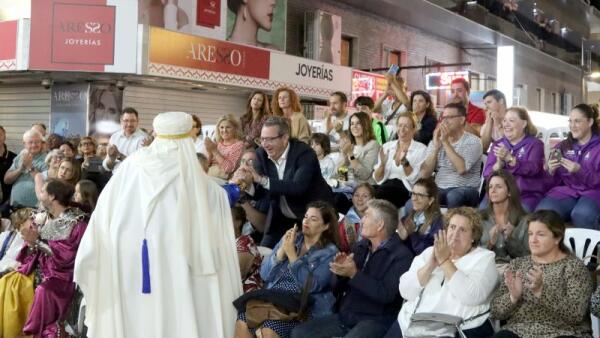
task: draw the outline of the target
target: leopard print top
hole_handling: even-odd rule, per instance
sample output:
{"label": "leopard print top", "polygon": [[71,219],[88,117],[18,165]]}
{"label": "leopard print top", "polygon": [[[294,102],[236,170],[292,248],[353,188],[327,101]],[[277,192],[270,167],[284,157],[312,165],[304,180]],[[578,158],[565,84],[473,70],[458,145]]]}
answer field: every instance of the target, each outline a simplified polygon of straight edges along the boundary
{"label": "leopard print top", "polygon": [[[547,264],[535,264],[541,267],[543,274],[542,294],[540,298],[536,298],[528,288],[524,286],[523,295],[515,305],[511,303],[508,289],[503,279],[500,286],[493,295],[491,306],[491,313],[494,318],[508,321],[502,328],[513,332],[523,338],[553,338],[559,336],[591,337],[589,302],[593,288],[590,274],[582,261],[572,255],[568,255],[556,262]],[[525,277],[534,264],[530,255],[512,260],[509,267],[513,271],[520,271]]]}

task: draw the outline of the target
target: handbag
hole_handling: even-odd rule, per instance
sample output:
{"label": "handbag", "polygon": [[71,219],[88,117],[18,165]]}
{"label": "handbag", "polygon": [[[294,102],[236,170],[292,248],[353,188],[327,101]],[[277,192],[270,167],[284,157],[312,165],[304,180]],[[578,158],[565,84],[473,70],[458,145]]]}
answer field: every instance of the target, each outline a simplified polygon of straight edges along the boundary
{"label": "handbag", "polygon": [[251,329],[259,327],[265,320],[294,321],[303,321],[307,319],[308,299],[313,280],[313,272],[310,271],[301,293],[300,298],[300,306],[297,312],[287,310],[268,301],[257,299],[251,299],[247,300],[245,307],[246,324]]}
{"label": "handbag", "polygon": [[480,314],[464,319],[462,317],[440,313],[422,312],[424,313],[415,313],[420,304],[422,299],[424,288],[419,296],[419,300],[411,317],[409,326],[405,332],[402,332],[403,337],[408,338],[421,338],[454,337],[458,334],[459,338],[467,338],[461,328],[464,323],[475,319],[491,312],[488,310]]}

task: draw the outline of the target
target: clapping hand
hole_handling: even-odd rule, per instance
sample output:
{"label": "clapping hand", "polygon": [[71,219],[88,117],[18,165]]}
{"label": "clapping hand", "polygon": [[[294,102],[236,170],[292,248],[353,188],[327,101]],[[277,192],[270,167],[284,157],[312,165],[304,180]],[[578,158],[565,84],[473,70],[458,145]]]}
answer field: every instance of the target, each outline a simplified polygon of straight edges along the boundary
{"label": "clapping hand", "polygon": [[493,149],[494,154],[499,161],[508,162],[507,156],[508,157],[510,153],[506,147],[502,144],[495,146]]}
{"label": "clapping hand", "polygon": [[381,165],[381,166],[385,167],[385,166],[387,162],[387,155],[384,151],[384,149],[385,148],[381,147],[379,153],[379,157]]}
{"label": "clapping hand", "polygon": [[513,270],[507,269],[504,274],[504,280],[509,292],[510,299],[513,304],[517,303],[521,299],[523,290],[523,282],[522,273],[520,272],[513,273]]}
{"label": "clapping hand", "polygon": [[531,290],[534,296],[538,298],[541,296],[543,283],[543,272],[539,266],[534,266],[527,272],[526,283],[526,287]]}
{"label": "clapping hand", "polygon": [[450,248],[447,242],[447,233],[445,230],[441,230],[436,234],[434,234],[434,254],[438,265],[441,265],[449,259],[451,254]]}
{"label": "clapping hand", "polygon": [[204,144],[206,151],[212,154],[213,153],[217,150],[217,144],[208,137],[207,136],[204,140]]}
{"label": "clapping hand", "polygon": [[21,165],[22,169],[28,169],[32,167],[33,159],[33,155],[27,151],[24,151],[22,158]]}
{"label": "clapping hand", "polygon": [[290,263],[293,263],[297,258],[297,253],[295,245],[297,234],[297,226],[295,225],[286,232],[283,238],[282,248],[284,252],[285,256],[287,256]]}
{"label": "clapping hand", "polygon": [[330,263],[330,271],[339,276],[353,278],[356,274],[358,270],[355,262],[353,258],[353,254],[347,255],[342,252],[335,255],[334,261]]}

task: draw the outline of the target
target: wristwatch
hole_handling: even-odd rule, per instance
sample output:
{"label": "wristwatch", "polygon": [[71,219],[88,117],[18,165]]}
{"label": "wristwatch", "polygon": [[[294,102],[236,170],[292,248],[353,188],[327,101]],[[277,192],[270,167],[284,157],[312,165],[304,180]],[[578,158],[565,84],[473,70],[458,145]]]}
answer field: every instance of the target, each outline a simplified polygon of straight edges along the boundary
{"label": "wristwatch", "polygon": [[356,159],[354,155],[350,155],[349,159],[351,160],[351,161]]}

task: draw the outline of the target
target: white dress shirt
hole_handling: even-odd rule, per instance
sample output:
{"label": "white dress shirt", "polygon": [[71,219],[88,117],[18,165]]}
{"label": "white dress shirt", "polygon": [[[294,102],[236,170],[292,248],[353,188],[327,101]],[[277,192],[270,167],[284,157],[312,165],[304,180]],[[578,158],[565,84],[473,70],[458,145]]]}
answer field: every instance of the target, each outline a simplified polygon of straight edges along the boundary
{"label": "white dress shirt", "polygon": [[[281,156],[276,160],[269,158],[275,165],[278,173],[278,177],[281,181],[284,175],[286,163],[287,163],[287,157],[290,147],[289,143]],[[280,200],[280,207],[282,212],[284,216],[294,219],[298,218],[298,216],[294,214],[286,200],[284,195],[281,195]],[[268,176],[266,182],[263,187],[269,191],[270,185],[270,181]]]}
{"label": "white dress shirt", "polygon": [[[148,138],[148,134],[137,128],[136,131],[128,137],[127,137],[122,129],[112,134],[108,144],[115,145],[120,153],[126,156],[129,156],[143,146],[143,143],[146,138]],[[103,159],[103,166],[105,170],[110,171],[112,170],[108,167],[108,158]],[[120,162],[118,159],[114,166],[113,171],[116,169]]]}
{"label": "white dress shirt", "polygon": [[[404,168],[401,163],[398,167],[394,159],[398,146],[398,140],[394,140],[385,143],[383,146],[383,150],[387,157],[387,161],[385,166],[383,178],[381,180],[377,181],[373,172],[373,177],[377,184],[381,184],[387,180],[392,179],[398,179],[402,181],[407,191],[412,191],[412,187],[418,179],[421,166],[427,156],[427,146],[419,142],[412,140],[407,151],[406,158],[413,170],[410,175],[406,175]],[[374,168],[374,173],[381,165],[381,161],[378,155],[377,163]]]}
{"label": "white dress shirt", "polygon": [[[0,272],[4,271],[8,269],[15,269],[20,265],[16,260],[16,258],[20,252],[23,246],[24,242],[20,233],[16,233],[13,237],[10,244],[7,249],[5,254],[0,261]],[[8,231],[0,233],[0,249],[8,235],[12,232]]]}

